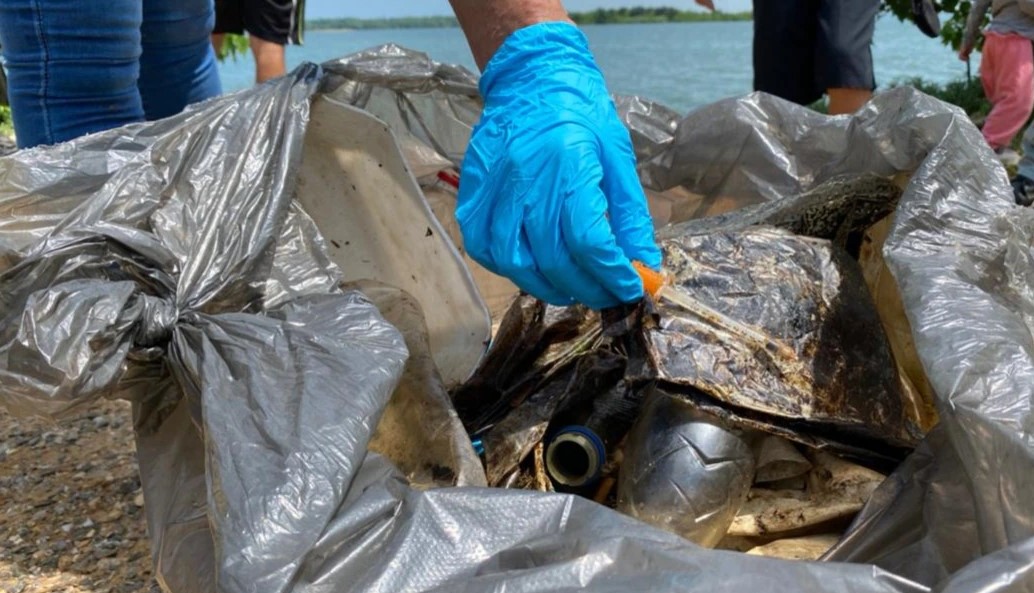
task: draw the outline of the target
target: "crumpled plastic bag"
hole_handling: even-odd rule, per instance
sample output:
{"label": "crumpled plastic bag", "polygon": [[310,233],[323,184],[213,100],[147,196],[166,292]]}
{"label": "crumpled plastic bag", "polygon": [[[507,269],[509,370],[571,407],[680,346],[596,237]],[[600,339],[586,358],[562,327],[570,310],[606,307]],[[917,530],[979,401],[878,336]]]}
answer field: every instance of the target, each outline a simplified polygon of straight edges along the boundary
{"label": "crumpled plastic bag", "polygon": [[0,402],[15,412],[52,414],[106,395],[133,398],[147,511],[161,583],[175,592],[504,591],[696,591],[731,590],[1000,592],[1034,587],[1034,450],[1031,405],[1034,370],[1031,213],[1012,206],[1006,175],[963,113],[908,88],[881,94],[856,117],[828,118],[761,94],[704,106],[683,120],[644,99],[618,102],[633,132],[647,188],[684,212],[715,212],[795,194],[837,175],[910,173],[884,253],[898,284],[922,363],[938,399],[941,424],[879,489],[830,558],[841,562],[794,562],[703,549],[582,499],[562,495],[473,488],[412,489],[384,458],[366,448],[405,364],[404,338],[359,293],[341,293],[312,222],[290,202],[291,173],[306,123],[306,104],[315,91],[353,97],[394,126],[406,154],[434,157],[411,163],[417,178],[456,164],[477,111],[472,75],[394,46],[325,65],[328,76],[307,65],[285,79],[203,104],[169,120],[132,126],[0,159]]}

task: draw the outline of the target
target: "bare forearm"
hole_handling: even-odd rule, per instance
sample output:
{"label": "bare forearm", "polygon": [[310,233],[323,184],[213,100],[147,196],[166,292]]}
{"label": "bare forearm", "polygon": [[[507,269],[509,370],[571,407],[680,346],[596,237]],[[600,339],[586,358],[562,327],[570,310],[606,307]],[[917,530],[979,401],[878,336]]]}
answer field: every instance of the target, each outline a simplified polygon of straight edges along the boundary
{"label": "bare forearm", "polygon": [[570,21],[569,17],[560,0],[449,0],[465,34],[479,68],[483,69],[492,56],[510,34],[518,29],[541,22]]}
{"label": "bare forearm", "polygon": [[991,4],[991,0],[977,0],[972,4],[965,26],[962,45],[965,47],[974,47],[978,31],[986,13]]}

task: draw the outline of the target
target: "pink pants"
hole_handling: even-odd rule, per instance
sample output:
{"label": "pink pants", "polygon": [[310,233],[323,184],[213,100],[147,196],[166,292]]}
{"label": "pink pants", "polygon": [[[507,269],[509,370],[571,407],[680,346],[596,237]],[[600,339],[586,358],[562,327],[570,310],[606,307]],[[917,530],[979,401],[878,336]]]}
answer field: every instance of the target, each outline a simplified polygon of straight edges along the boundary
{"label": "pink pants", "polygon": [[986,34],[981,63],[981,80],[985,93],[992,105],[982,130],[985,139],[993,149],[1009,146],[1014,137],[1026,123],[1034,108],[1034,51],[1031,40],[1016,34],[1003,35],[991,32]]}

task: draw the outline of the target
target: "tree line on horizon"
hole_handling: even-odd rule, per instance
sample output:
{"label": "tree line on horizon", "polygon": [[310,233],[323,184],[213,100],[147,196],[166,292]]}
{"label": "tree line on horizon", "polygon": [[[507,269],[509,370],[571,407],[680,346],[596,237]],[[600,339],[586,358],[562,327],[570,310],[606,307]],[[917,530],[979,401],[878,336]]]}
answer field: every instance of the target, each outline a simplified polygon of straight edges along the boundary
{"label": "tree line on horizon", "polygon": [[[598,9],[593,11],[572,13],[571,17],[577,24],[617,24],[640,23],[692,22],[743,20],[752,20],[752,12],[733,13],[680,10],[669,6],[659,7],[637,6],[611,9]],[[346,29],[419,28],[436,28],[457,27],[458,23],[452,15],[444,16],[367,19],[349,18],[314,19],[306,21],[306,26],[311,30]],[[940,12],[949,16],[942,25],[941,41],[955,49],[959,47],[965,22],[973,0],[939,0]],[[912,0],[881,0],[881,12],[892,14],[901,21],[911,20]]]}
{"label": "tree line on horizon", "polygon": [[[611,9],[598,9],[593,11],[570,13],[571,18],[578,24],[617,24],[749,20],[753,17],[750,12],[737,13],[685,11],[670,7],[626,7]],[[458,23],[454,16],[430,16],[428,17],[405,17],[370,19],[348,18],[315,19],[306,21],[306,28],[310,30],[408,28],[438,28],[457,27]]]}

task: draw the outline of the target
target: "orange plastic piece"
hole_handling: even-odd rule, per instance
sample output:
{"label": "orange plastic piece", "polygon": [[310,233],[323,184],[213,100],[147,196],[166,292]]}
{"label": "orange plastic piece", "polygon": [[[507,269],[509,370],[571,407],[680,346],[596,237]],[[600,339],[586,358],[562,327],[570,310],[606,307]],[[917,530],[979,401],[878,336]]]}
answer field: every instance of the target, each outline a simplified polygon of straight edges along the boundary
{"label": "orange plastic piece", "polygon": [[652,298],[656,298],[660,292],[668,282],[666,275],[664,273],[656,271],[639,261],[634,261],[631,263],[643,281],[644,291],[649,294]]}

